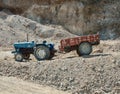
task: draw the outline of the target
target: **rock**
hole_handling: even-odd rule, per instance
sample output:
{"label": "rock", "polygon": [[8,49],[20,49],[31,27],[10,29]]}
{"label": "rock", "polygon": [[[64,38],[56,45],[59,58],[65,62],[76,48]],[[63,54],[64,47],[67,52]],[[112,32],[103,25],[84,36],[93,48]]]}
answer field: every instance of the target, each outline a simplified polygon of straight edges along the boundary
{"label": "rock", "polygon": [[114,88],[114,89],[112,93],[113,94],[119,94],[120,92],[120,88],[118,87],[119,88]]}
{"label": "rock", "polygon": [[93,53],[103,53],[103,49],[95,49],[97,50],[93,51]]}
{"label": "rock", "polygon": [[60,70],[64,71],[68,71],[68,69],[65,65],[64,67],[61,67]]}
{"label": "rock", "polygon": [[117,61],[116,64],[119,68],[120,66],[120,61]]}
{"label": "rock", "polygon": [[115,65],[116,61],[115,59],[114,59],[112,59],[112,63],[114,63]]}
{"label": "rock", "polygon": [[75,78],[73,77],[69,77],[69,79],[68,79],[70,83],[74,82]]}
{"label": "rock", "polygon": [[36,23],[32,23],[32,22],[28,24],[29,29],[34,31],[36,28]]}
{"label": "rock", "polygon": [[118,87],[120,86],[120,81],[116,81],[115,86],[119,86]]}
{"label": "rock", "polygon": [[101,92],[103,91],[96,90],[96,92],[95,90],[93,94],[105,94]]}
{"label": "rock", "polygon": [[84,64],[86,62],[84,58],[83,57],[82,61]]}
{"label": "rock", "polygon": [[8,15],[6,13],[2,12],[0,12],[0,18],[5,19],[6,19]]}
{"label": "rock", "polygon": [[109,93],[113,90],[110,88],[106,88],[106,87],[102,89],[105,93]]}
{"label": "rock", "polygon": [[[54,39],[58,33],[62,35],[62,36],[55,39],[56,40],[60,40],[62,38],[73,36],[75,35],[71,34],[65,30],[61,27],[62,28],[55,26],[53,27],[49,25],[46,26],[26,18],[18,15],[10,15],[5,19],[6,20],[0,19],[0,44],[2,44],[2,46],[14,45],[13,44],[14,42],[21,41],[26,41],[26,38],[28,34],[29,36],[29,41],[36,41],[40,43],[41,42],[46,38],[46,41],[51,42],[51,40],[55,40]],[[8,35],[10,36],[5,36]]]}
{"label": "rock", "polygon": [[[0,66],[0,75],[8,76],[12,76],[20,78],[44,85],[52,86],[58,89],[65,90],[63,91],[68,91],[74,94],[103,94],[107,93],[114,94],[120,94],[118,93],[119,91],[119,69],[117,66],[115,70],[112,66],[111,68],[111,64],[113,64],[111,56],[107,55],[109,56],[101,56],[102,60],[99,60],[99,57],[85,58],[85,59],[86,63],[81,63],[82,58],[83,59],[84,59],[82,56],[80,61],[80,59],[79,57],[69,58],[61,60],[62,59],[55,59],[50,61],[46,60],[47,61],[42,61],[39,63],[31,60],[31,62],[25,62],[17,63],[19,62],[13,63],[13,61],[7,60],[1,61]],[[119,54],[118,57],[119,59]],[[111,93],[114,92],[116,93]]]}
{"label": "rock", "polygon": [[31,19],[40,22],[38,23],[49,24],[49,23],[62,25],[65,28],[70,32],[74,34],[81,35],[86,34],[97,33],[99,30],[102,39],[114,39],[117,37],[119,37],[119,33],[116,31],[119,31],[120,27],[119,28],[120,22],[119,17],[120,15],[119,10],[120,6],[119,8],[120,1],[118,0],[116,0],[112,2],[112,0],[107,0],[109,1],[104,2],[104,0],[92,0],[94,1],[88,0],[70,0],[72,1],[66,0],[25,0],[21,0],[17,2],[15,1],[17,0],[8,0],[10,1],[5,0],[1,0],[0,2],[0,6],[2,9],[6,8],[13,12],[11,13],[22,15]]}

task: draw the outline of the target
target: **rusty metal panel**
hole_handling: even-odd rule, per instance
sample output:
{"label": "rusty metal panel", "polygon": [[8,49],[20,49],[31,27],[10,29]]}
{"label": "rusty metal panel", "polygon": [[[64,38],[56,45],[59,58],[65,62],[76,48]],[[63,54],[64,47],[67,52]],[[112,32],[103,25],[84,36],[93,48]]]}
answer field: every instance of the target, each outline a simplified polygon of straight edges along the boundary
{"label": "rusty metal panel", "polygon": [[76,46],[80,44],[82,42],[83,42],[87,41],[93,43],[91,42],[96,42],[100,40],[99,38],[99,34],[94,34],[96,35],[90,35],[77,37],[73,38],[63,39],[60,41],[60,46],[59,47],[60,51],[64,51],[64,48],[69,46],[70,47]]}

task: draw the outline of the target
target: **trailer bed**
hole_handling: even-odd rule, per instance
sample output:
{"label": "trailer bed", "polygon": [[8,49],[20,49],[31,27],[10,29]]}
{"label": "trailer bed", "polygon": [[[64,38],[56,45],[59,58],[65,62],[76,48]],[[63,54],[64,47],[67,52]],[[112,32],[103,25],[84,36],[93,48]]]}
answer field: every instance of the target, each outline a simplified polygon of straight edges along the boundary
{"label": "trailer bed", "polygon": [[93,45],[98,45],[100,43],[100,39],[99,34],[95,34],[93,35],[89,35],[77,37],[72,38],[62,39],[60,42],[59,50],[62,51],[64,51],[66,47],[70,47],[69,48],[71,47],[71,49],[76,46],[77,46],[81,43],[84,42],[88,42],[92,44]]}

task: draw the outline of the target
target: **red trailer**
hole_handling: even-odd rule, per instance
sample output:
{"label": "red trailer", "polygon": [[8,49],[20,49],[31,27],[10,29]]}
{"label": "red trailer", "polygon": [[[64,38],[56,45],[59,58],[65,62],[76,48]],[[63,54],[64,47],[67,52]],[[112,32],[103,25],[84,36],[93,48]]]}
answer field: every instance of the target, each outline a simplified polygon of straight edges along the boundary
{"label": "red trailer", "polygon": [[76,50],[76,51],[79,56],[84,55],[89,55],[92,51],[92,45],[98,45],[100,43],[100,39],[99,34],[95,34],[93,35],[89,35],[77,37],[72,38],[62,39],[60,42],[59,50],[62,52],[69,52],[75,50]]}

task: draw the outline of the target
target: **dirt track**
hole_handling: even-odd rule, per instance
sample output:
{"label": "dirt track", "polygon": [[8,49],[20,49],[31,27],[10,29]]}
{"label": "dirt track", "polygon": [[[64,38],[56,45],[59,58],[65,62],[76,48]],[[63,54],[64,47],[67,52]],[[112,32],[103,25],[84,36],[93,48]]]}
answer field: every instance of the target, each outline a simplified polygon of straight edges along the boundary
{"label": "dirt track", "polygon": [[10,77],[0,77],[0,94],[68,94],[70,93],[65,93],[61,91],[59,91],[55,89],[48,87],[42,86],[37,84],[29,83],[31,82],[26,82],[22,80],[16,78]]}

